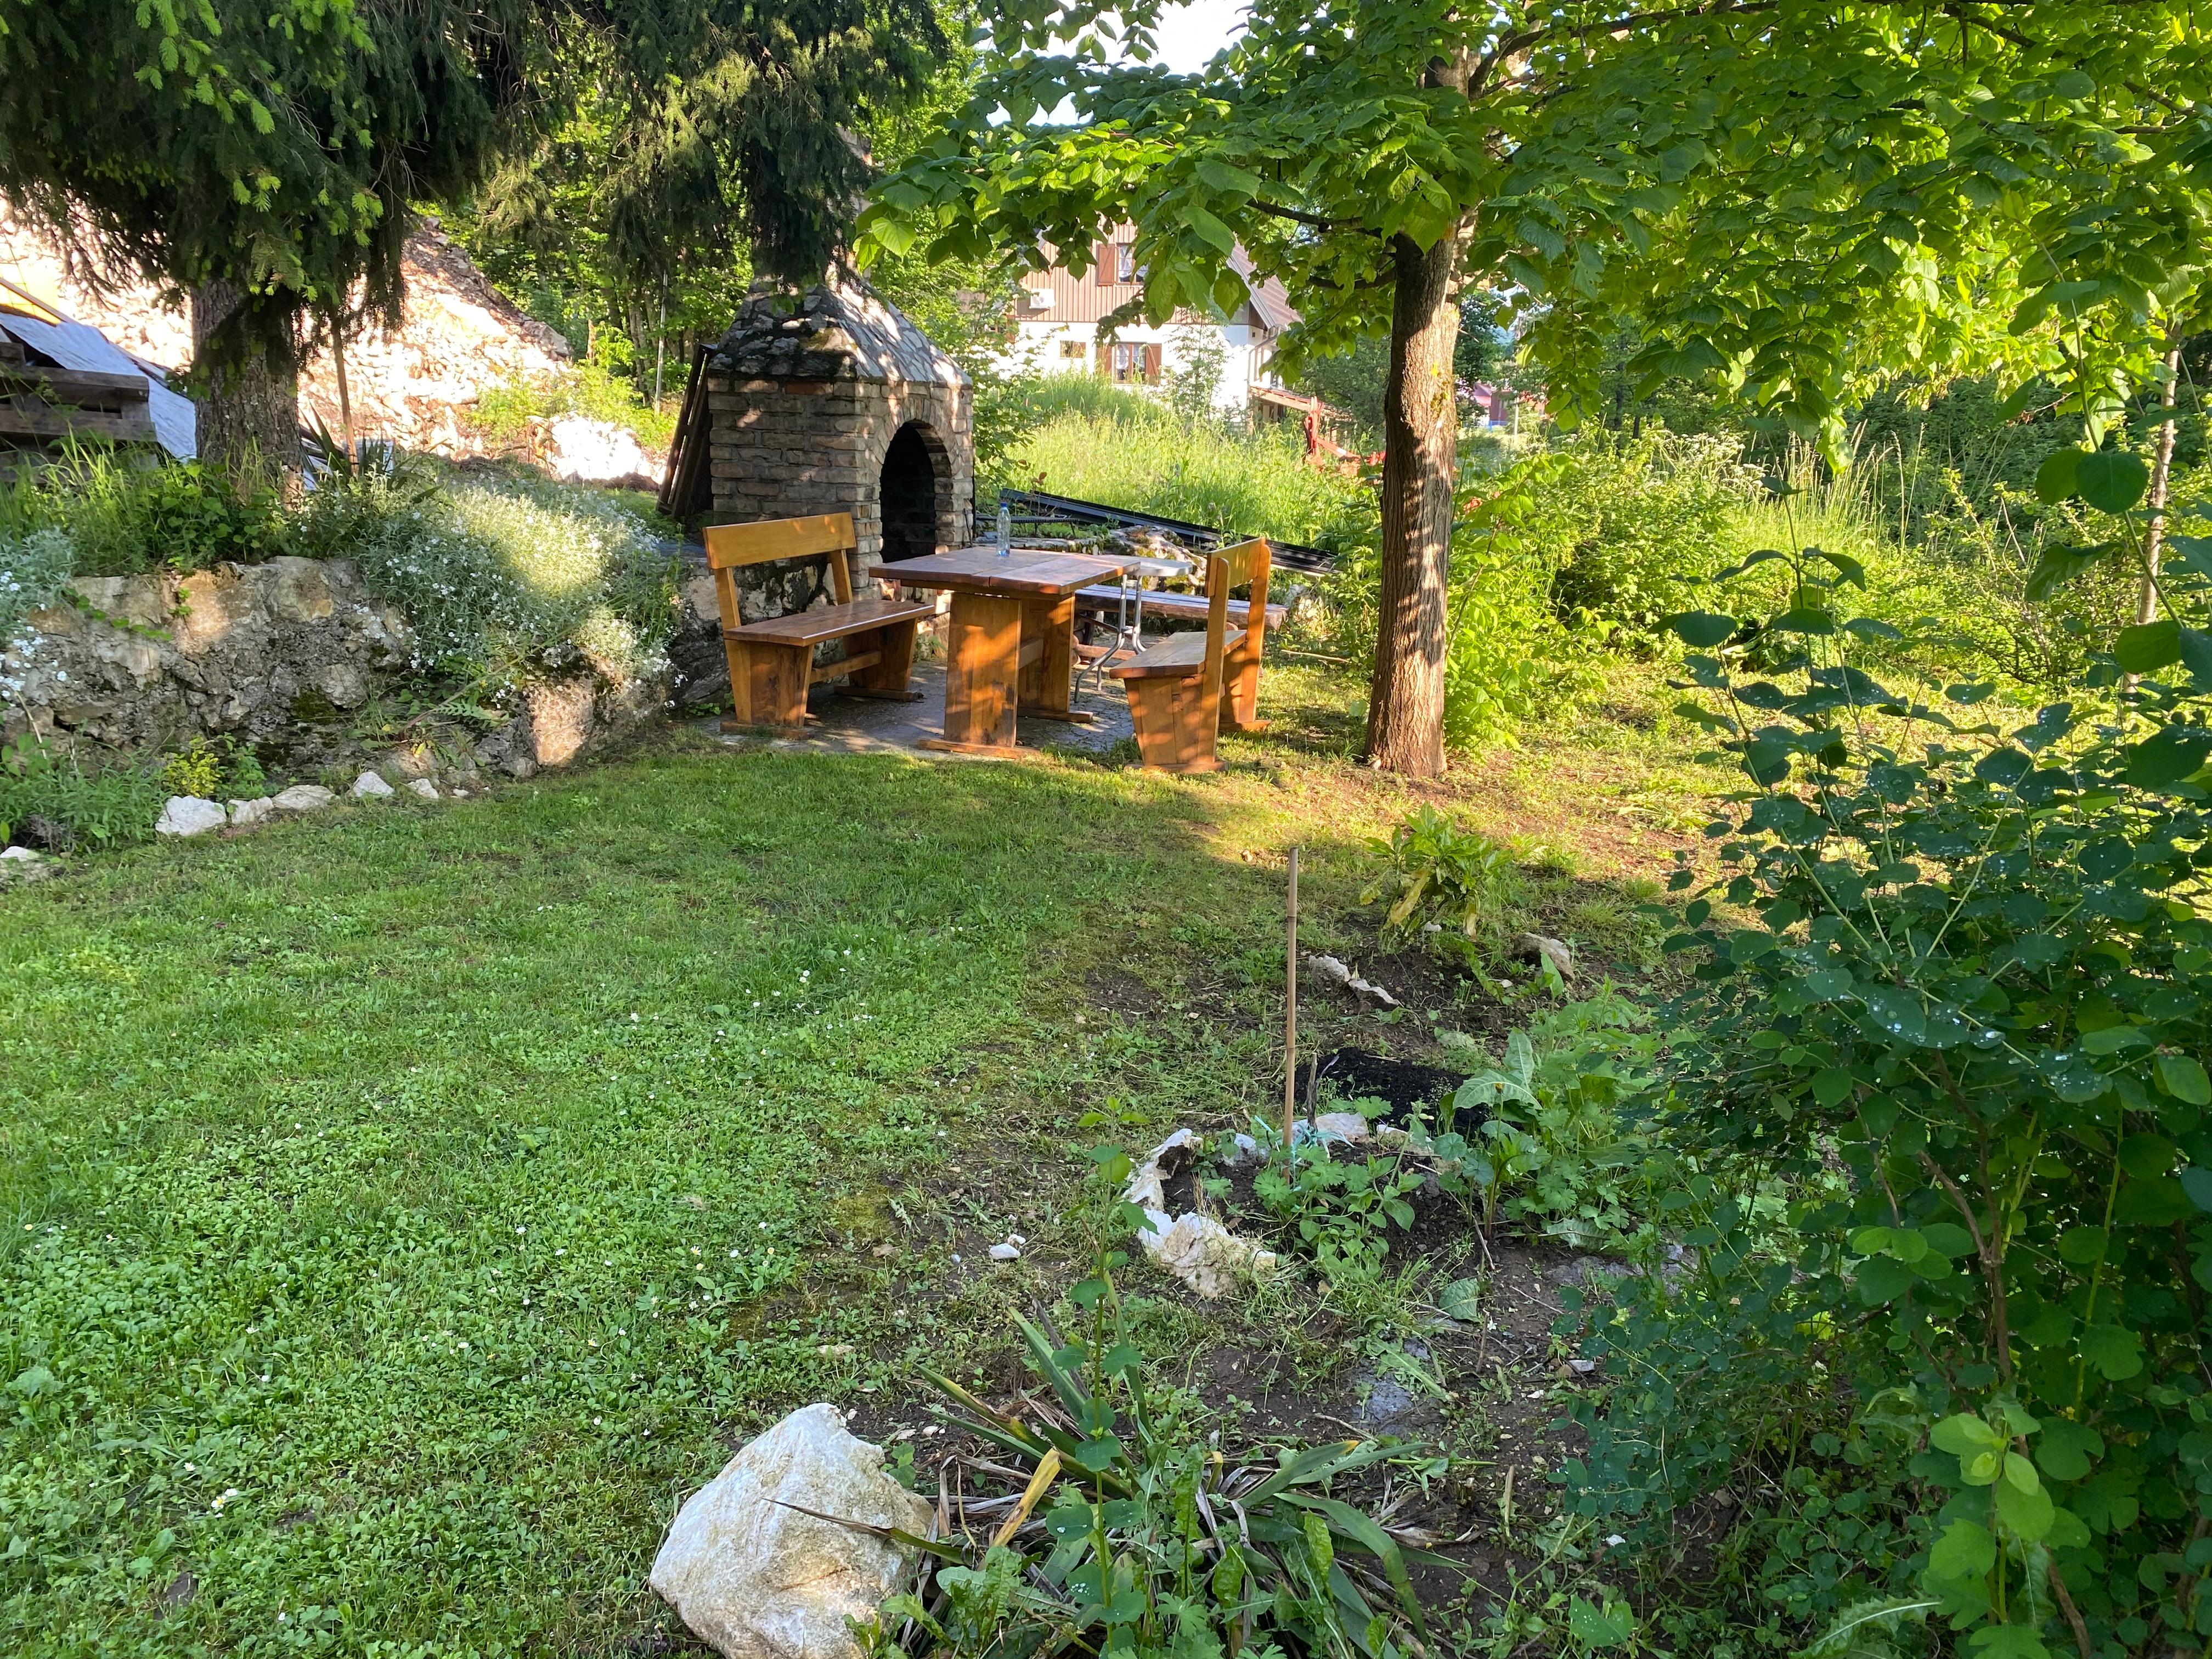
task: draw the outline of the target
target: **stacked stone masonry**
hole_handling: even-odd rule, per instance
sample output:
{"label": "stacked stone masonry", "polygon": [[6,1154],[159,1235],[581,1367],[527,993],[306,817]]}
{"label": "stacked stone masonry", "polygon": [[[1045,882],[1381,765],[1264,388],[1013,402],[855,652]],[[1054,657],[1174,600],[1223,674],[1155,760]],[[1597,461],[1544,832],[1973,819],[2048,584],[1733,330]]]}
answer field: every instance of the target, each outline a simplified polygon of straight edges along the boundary
{"label": "stacked stone masonry", "polygon": [[[935,546],[960,546],[973,540],[972,389],[964,373],[905,317],[848,273],[811,292],[796,307],[763,297],[748,302],[707,364],[709,475],[714,520],[740,522],[845,511],[853,514],[857,540],[856,579],[885,551],[884,464],[900,432],[910,428],[927,456]],[[818,600],[819,580],[793,584],[787,573],[772,569],[746,575],[744,609],[770,616]]]}

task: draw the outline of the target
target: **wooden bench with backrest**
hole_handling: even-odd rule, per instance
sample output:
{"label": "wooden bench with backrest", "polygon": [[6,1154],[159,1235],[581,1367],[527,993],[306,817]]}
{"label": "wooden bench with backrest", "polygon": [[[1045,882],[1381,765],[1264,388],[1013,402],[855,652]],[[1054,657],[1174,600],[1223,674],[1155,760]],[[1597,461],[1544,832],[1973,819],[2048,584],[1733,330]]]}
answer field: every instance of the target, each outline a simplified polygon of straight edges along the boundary
{"label": "wooden bench with backrest", "polygon": [[[1112,665],[1107,671],[1125,683],[1141,758],[1146,768],[1181,774],[1216,769],[1218,730],[1261,730],[1255,714],[1261,655],[1270,612],[1267,602],[1272,552],[1263,538],[1220,549],[1206,558],[1206,623],[1204,629],[1172,634],[1126,662]],[[1233,626],[1229,617],[1231,589],[1250,587],[1246,627]]]}
{"label": "wooden bench with backrest", "polygon": [[[908,690],[918,623],[935,613],[927,602],[854,598],[849,559],[857,544],[850,514],[708,526],[702,533],[715,582],[731,682],[733,714],[721,722],[725,732],[768,726],[793,732],[805,726],[808,690],[813,684],[843,679],[849,695],[899,701],[918,701],[921,694]],[[750,623],[742,621],[733,571],[753,564],[827,556],[833,604]],[[845,641],[844,654],[829,662],[815,661],[816,647],[836,639]]]}

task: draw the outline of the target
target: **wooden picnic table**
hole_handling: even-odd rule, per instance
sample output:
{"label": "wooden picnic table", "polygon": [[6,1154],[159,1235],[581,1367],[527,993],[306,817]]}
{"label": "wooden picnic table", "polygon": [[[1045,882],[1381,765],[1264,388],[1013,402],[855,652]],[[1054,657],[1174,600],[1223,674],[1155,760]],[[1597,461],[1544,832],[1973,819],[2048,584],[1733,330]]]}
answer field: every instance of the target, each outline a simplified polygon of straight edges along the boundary
{"label": "wooden picnic table", "polygon": [[1075,595],[1079,589],[1117,575],[1139,556],[1111,557],[1018,549],[1004,556],[991,544],[873,566],[870,574],[913,588],[943,588],[951,593],[943,738],[922,739],[921,748],[1011,757],[1023,753],[1016,745],[1016,714],[1088,724],[1093,717],[1073,708]]}

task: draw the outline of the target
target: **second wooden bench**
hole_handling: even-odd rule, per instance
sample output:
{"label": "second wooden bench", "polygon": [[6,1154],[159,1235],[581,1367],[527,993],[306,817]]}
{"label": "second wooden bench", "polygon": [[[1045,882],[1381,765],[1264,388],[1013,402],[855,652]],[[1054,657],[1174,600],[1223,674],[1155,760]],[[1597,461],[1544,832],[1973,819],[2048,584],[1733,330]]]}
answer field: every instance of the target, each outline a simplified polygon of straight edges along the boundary
{"label": "second wooden bench", "polygon": [[[857,545],[851,514],[836,514],[789,520],[708,526],[702,532],[714,578],[732,687],[732,714],[720,723],[726,732],[770,726],[791,733],[804,729],[810,685],[842,678],[849,696],[917,702],[921,695],[908,689],[918,623],[935,613],[927,602],[854,598],[848,556]],[[833,604],[749,623],[742,621],[733,571],[753,564],[827,555]],[[815,662],[815,647],[835,639],[847,641],[843,655],[829,662]]]}

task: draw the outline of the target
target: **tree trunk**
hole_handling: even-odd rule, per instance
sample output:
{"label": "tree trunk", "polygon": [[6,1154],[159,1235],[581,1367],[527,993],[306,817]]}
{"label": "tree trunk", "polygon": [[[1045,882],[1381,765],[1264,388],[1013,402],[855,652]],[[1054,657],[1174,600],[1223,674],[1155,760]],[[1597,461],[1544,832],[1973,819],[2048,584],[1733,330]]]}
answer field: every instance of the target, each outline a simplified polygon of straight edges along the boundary
{"label": "tree trunk", "polygon": [[2159,430],[2147,502],[2148,514],[2144,548],[2144,573],[2139,591],[2136,620],[2139,625],[2158,621],[2160,612],[2159,580],[2165,535],[2176,426],[2172,412],[2176,405],[2181,347],[2181,328],[2177,323],[2171,331],[2161,403],[2166,416]]}
{"label": "tree trunk", "polygon": [[1385,453],[1381,503],[1380,623],[1365,744],[1370,760],[1384,769],[1415,776],[1435,776],[1443,773],[1447,580],[1455,475],[1457,430],[1453,362],[1461,314],[1451,294],[1458,252],[1457,239],[1447,234],[1425,252],[1401,234],[1393,241],[1395,270],[1389,374],[1384,404]]}
{"label": "tree trunk", "polygon": [[258,487],[277,487],[300,470],[297,350],[291,328],[276,338],[252,327],[218,331],[239,307],[243,298],[234,284],[219,280],[203,284],[192,295],[191,319],[199,396],[197,429],[198,456],[206,466],[228,477],[240,492]]}

